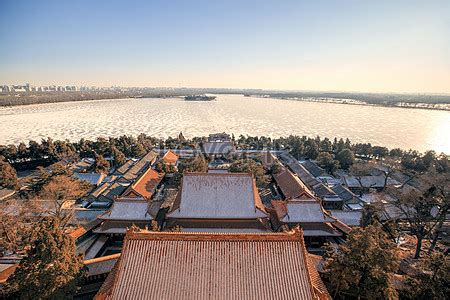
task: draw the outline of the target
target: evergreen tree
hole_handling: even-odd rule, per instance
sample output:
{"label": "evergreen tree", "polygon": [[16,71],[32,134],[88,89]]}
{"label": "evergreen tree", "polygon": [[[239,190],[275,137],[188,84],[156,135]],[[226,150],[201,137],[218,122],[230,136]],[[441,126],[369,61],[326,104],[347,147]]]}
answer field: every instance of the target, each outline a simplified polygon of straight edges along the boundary
{"label": "evergreen tree", "polygon": [[365,228],[354,228],[348,237],[347,243],[339,245],[337,249],[331,245],[327,247],[325,258],[325,270],[327,273],[326,277],[329,283],[329,289],[335,297],[342,296],[343,291],[346,295],[351,295],[356,298],[375,299],[395,299],[397,295],[395,289],[391,286],[390,275],[398,269],[398,258],[395,244],[388,239],[386,235],[379,226],[370,225]]}
{"label": "evergreen tree", "polygon": [[412,276],[408,276],[405,282],[407,288],[405,292],[402,296],[408,299],[448,299],[450,292],[450,258],[442,253],[435,253],[421,262],[419,271]]}
{"label": "evergreen tree", "polygon": [[319,166],[323,168],[328,172],[332,173],[336,171],[339,167],[339,161],[335,160],[333,157],[333,155],[327,152],[321,152],[317,157],[317,162]]}
{"label": "evergreen tree", "polygon": [[136,157],[141,157],[145,155],[146,153],[146,151],[142,144],[138,143],[136,143],[132,145],[131,150],[131,156]]}
{"label": "evergreen tree", "polygon": [[206,159],[202,156],[197,156],[195,157],[186,159],[179,165],[178,169],[180,173],[187,172],[207,172],[208,170],[208,163]]}
{"label": "evergreen tree", "polygon": [[256,179],[256,183],[258,187],[262,187],[266,185],[267,184],[269,180],[268,176],[265,175],[265,170],[263,166],[252,159],[244,159],[233,162],[230,167],[230,172],[244,173],[248,173],[253,174],[254,178]]}
{"label": "evergreen tree", "polygon": [[314,140],[309,140],[307,144],[305,155],[307,158],[312,159],[316,159],[316,158],[319,154],[319,150],[317,144]]}
{"label": "evergreen tree", "polygon": [[108,161],[101,155],[95,153],[95,171],[99,173],[103,173],[107,174],[109,170],[110,165]]}
{"label": "evergreen tree", "polygon": [[352,151],[348,149],[344,149],[339,152],[338,152],[336,156],[336,160],[338,160],[341,167],[342,168],[347,170],[354,162],[354,155]]}
{"label": "evergreen tree", "polygon": [[0,187],[4,188],[15,189],[18,187],[18,180],[16,171],[10,164],[3,156],[0,156]]}
{"label": "evergreen tree", "polygon": [[28,158],[29,156],[29,154],[27,146],[26,147],[25,143],[21,142],[18,147],[18,158],[23,160]]}
{"label": "evergreen tree", "polygon": [[126,163],[126,158],[124,154],[117,148],[114,146],[111,147],[111,152],[113,159],[114,167],[117,168],[121,166]]}
{"label": "evergreen tree", "polygon": [[58,220],[53,218],[48,218],[37,224],[34,230],[34,239],[27,253],[26,257],[22,259],[17,269],[7,281],[6,290],[11,298],[30,299],[59,299],[71,297],[76,290],[77,284],[81,281],[83,263],[81,257],[77,256],[74,240],[63,232],[59,226]]}

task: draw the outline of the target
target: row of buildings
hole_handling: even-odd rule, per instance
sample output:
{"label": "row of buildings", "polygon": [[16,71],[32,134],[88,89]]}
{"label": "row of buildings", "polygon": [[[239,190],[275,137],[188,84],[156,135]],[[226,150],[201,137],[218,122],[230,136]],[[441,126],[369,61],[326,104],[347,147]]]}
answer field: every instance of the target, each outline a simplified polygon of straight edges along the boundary
{"label": "row of buildings", "polygon": [[[338,244],[343,242],[354,226],[360,225],[354,219],[354,214],[362,214],[353,204],[360,203],[361,199],[339,180],[331,178],[312,162],[298,162],[287,154],[264,151],[252,153],[254,159],[262,163],[271,181],[266,188],[258,188],[253,174],[229,172],[226,156],[232,153],[238,155],[229,136],[225,134],[214,134],[203,144],[201,153],[209,156],[211,161],[207,172],[184,172],[181,177],[175,172],[184,159],[183,152],[152,150],[139,160],[131,159],[108,175],[87,174],[91,161],[84,160],[74,165],[75,176],[96,186],[75,211],[76,225],[67,233],[75,239],[78,254],[83,255],[87,279],[78,298],[95,297],[99,299],[171,298],[178,299],[280,298],[285,299],[331,299],[319,275],[322,247],[325,243]],[[201,152],[192,152],[185,156],[196,155]],[[165,166],[163,173],[158,165]],[[274,164],[279,167],[275,172]]]}
{"label": "row of buildings", "polygon": [[2,93],[19,92],[57,92],[76,91],[80,90],[78,87],[74,86],[58,86],[54,85],[46,86],[33,86],[28,83],[27,83],[23,85],[0,85],[0,92]]}
{"label": "row of buildings", "polygon": [[[270,166],[278,163],[281,167],[279,172],[273,174],[269,199],[263,200],[252,173],[232,173],[225,169],[219,171],[211,164],[208,172],[184,172],[179,182],[173,182],[174,174],[157,172],[154,168],[158,162],[175,168],[183,159],[170,150],[162,153],[151,151],[140,160],[128,162],[113,173],[113,179],[98,186],[86,200],[93,207],[100,207],[102,202],[112,204],[93,221],[72,233],[80,253],[84,255],[89,276],[87,286],[97,288],[85,289],[84,294],[96,293],[96,299],[151,298],[199,299],[224,298],[269,298],[331,299],[316,269],[321,248],[325,242],[340,244],[352,229],[324,208],[322,200],[294,173],[290,167],[270,152],[255,153],[270,175]],[[224,137],[215,136],[209,138],[208,143],[227,144],[232,142]],[[223,154],[215,153],[211,157]]]}

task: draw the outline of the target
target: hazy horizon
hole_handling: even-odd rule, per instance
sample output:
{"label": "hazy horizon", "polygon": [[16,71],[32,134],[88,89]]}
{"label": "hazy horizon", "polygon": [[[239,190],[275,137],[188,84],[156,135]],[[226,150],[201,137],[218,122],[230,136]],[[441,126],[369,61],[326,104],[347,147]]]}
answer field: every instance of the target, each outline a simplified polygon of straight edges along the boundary
{"label": "hazy horizon", "polygon": [[186,2],[180,1],[137,1],[130,3],[118,1],[79,1],[73,2],[45,1],[38,2],[3,0],[0,15],[0,34],[2,41],[0,52],[0,84],[17,84],[29,82],[34,85],[63,85],[212,88],[283,90],[334,92],[448,94],[450,90],[450,1],[382,1],[365,3],[358,1],[288,1],[281,3],[273,1],[229,1],[222,3],[203,1]]}

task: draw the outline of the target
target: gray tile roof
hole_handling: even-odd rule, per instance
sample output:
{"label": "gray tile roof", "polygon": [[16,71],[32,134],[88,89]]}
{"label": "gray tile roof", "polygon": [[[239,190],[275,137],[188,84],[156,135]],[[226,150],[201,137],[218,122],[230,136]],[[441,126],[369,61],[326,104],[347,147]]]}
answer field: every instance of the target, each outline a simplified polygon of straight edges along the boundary
{"label": "gray tile roof", "polygon": [[288,201],[287,206],[287,214],[283,217],[281,221],[287,223],[315,223],[332,222],[332,219],[325,215],[319,202],[313,200],[309,201]]}
{"label": "gray tile roof", "polygon": [[250,174],[236,173],[187,173],[183,175],[182,185],[174,205],[166,217],[171,218],[200,218],[217,219],[262,218],[267,217],[262,204],[252,176]]}
{"label": "gray tile roof", "polygon": [[149,212],[149,204],[146,200],[142,201],[133,199],[134,200],[121,200],[123,199],[114,201],[114,202],[110,210],[106,213],[100,216],[99,218],[107,220],[127,220],[134,221],[132,220],[141,221],[149,221],[153,219],[153,218]]}
{"label": "gray tile roof", "polygon": [[319,167],[316,163],[310,160],[306,160],[301,162],[302,166],[304,166],[307,170],[309,172],[315,177],[317,177],[326,174],[326,172],[323,168]]}
{"label": "gray tile roof", "polygon": [[349,201],[353,200],[356,196],[355,194],[341,184],[337,184],[332,187],[332,190],[338,195],[345,201]]}
{"label": "gray tile roof", "polygon": [[234,150],[233,143],[229,141],[225,141],[227,142],[207,142],[203,143],[203,148],[205,153],[210,154],[226,154],[231,152]]}
{"label": "gray tile roof", "polygon": [[[382,175],[378,176],[363,176],[359,177],[353,176],[344,176],[344,181],[347,186],[351,188],[361,188],[359,187],[368,188],[382,188],[384,185],[385,177]],[[399,184],[396,180],[389,178],[388,179],[387,184],[390,185],[395,185]]]}
{"label": "gray tile roof", "polygon": [[330,212],[332,216],[349,226],[359,226],[360,224],[360,220],[362,216],[362,212],[360,211],[349,211],[335,210],[331,210]]}

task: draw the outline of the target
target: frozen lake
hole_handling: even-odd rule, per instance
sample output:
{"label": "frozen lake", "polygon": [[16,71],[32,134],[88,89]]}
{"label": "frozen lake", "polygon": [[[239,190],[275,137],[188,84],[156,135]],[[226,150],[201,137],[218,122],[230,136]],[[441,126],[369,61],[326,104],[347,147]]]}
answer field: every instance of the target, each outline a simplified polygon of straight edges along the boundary
{"label": "frozen lake", "polygon": [[354,142],[366,142],[391,148],[414,149],[421,151],[430,149],[450,154],[450,112],[416,109],[393,108],[282,100],[231,95],[217,95],[217,101],[207,102],[188,102],[180,98],[160,99],[122,99],[58,103],[0,108],[0,144],[18,143],[50,137],[57,139],[79,140],[80,138],[93,139],[99,136],[137,135],[142,132],[157,137],[176,136],[181,130],[186,137],[205,135],[209,133],[224,131],[228,133],[278,137],[292,134],[297,135],[350,138]]}

